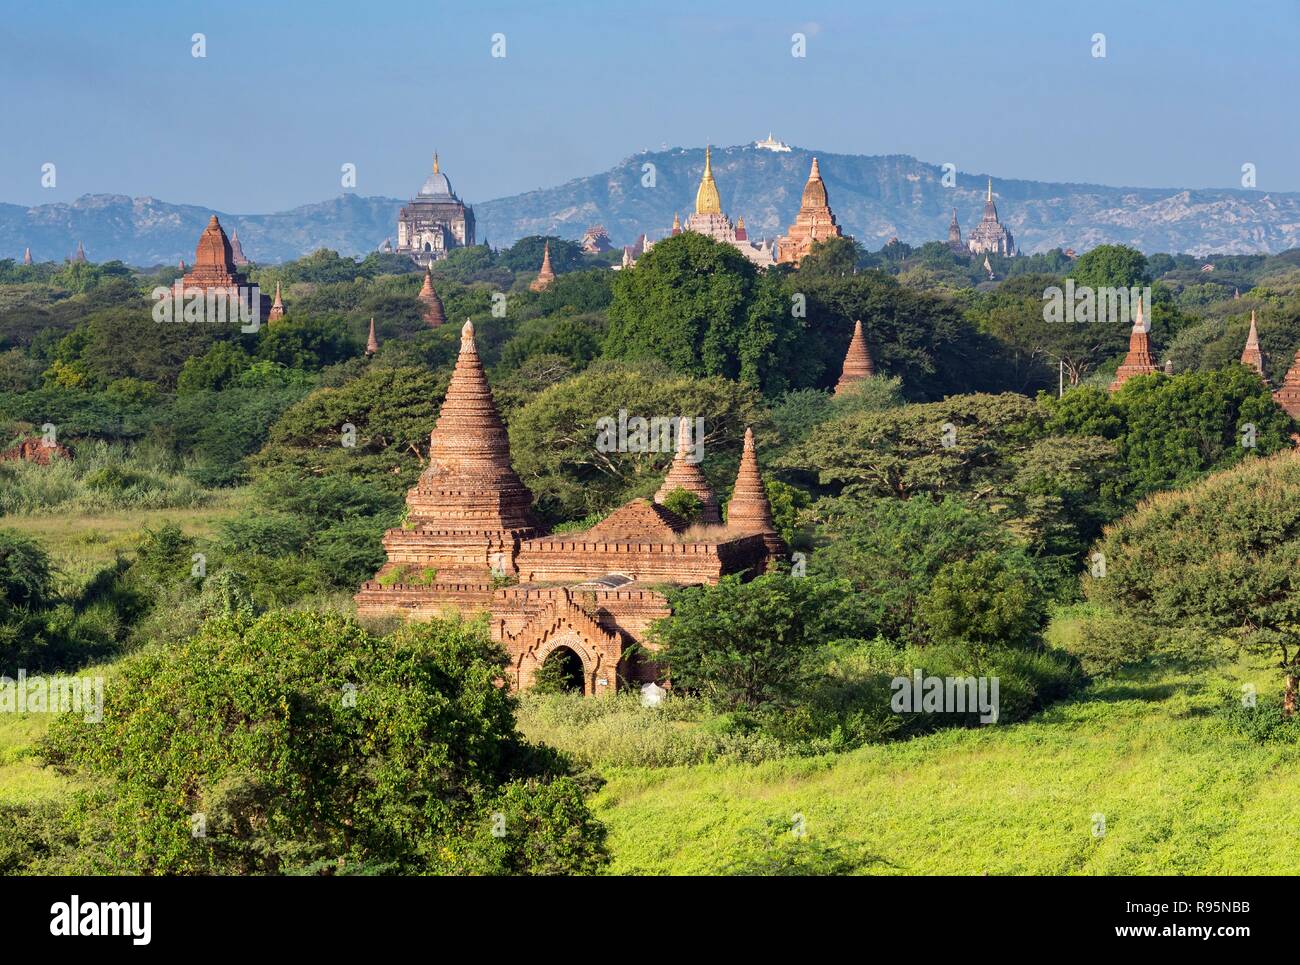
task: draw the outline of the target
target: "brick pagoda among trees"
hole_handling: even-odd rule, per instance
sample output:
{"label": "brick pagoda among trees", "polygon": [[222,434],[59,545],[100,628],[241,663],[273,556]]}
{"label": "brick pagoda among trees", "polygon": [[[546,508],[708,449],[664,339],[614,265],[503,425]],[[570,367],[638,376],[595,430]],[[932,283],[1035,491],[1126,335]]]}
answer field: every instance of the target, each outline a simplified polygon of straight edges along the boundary
{"label": "brick pagoda among trees", "polygon": [[[430,617],[451,611],[490,612],[492,636],[505,647],[510,660],[508,684],[526,690],[543,664],[555,654],[577,661],[586,695],[613,693],[621,683],[643,683],[661,677],[652,660],[633,657],[628,652],[633,643],[647,643],[646,632],[654,620],[670,615],[665,587],[716,583],[727,573],[761,573],[786,550],[774,528],[750,433],[726,524],[689,524],[663,505],[643,499],[632,500],[586,531],[545,536],[532,510],[532,496],[512,469],[507,435],[496,408],[475,345],[472,323],[462,328],[460,352],[430,443],[430,464],[407,496],[408,516],[405,526],[387,531],[383,541],[389,560],[355,595],[359,613]],[[688,465],[681,447],[668,476]]]}

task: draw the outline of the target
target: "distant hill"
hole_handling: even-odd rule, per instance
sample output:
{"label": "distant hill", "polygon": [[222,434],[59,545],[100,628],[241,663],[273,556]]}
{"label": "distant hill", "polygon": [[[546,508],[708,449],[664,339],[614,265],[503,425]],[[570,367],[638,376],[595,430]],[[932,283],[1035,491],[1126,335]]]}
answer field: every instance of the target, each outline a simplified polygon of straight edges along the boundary
{"label": "distant hill", "polygon": [[[394,239],[400,199],[349,195],[272,214],[234,215],[196,206],[115,195],[87,195],[74,202],[32,207],[0,204],[0,257],[19,257],[27,245],[39,261],[70,256],[80,239],[92,261],[119,259],[138,266],[192,260],[198,235],[214,212],[229,231],[237,228],[244,251],[254,261],[272,262],[296,258],[323,246],[354,255],[371,251],[386,238]],[[992,177],[999,213],[1026,254],[1061,247],[1082,251],[1106,242],[1127,243],[1148,252],[1265,253],[1300,247],[1300,194],[1256,191],[1127,188],[1003,179]],[[713,165],[726,211],[734,218],[743,215],[751,238],[775,237],[793,220],[813,154],[818,154],[834,212],[844,229],[874,250],[894,236],[913,244],[945,238],[953,206],[965,233],[979,220],[987,175],[958,173],[955,188],[942,186],[942,168],[907,156],[840,155],[797,148],[785,153],[740,146],[714,149]],[[606,172],[518,195],[474,204],[479,236],[499,247],[531,234],[554,234],[577,241],[590,224],[603,223],[615,243],[630,243],[643,231],[658,239],[668,232],[674,212],[690,213],[704,157],[703,149],[674,149],[636,154]],[[642,186],[647,164],[653,164],[653,186]]]}

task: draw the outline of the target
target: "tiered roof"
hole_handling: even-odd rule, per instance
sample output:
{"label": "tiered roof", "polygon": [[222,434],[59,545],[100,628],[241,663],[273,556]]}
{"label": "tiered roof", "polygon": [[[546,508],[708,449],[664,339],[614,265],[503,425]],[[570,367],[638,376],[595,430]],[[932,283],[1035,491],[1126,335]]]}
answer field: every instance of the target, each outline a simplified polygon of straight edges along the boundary
{"label": "tiered roof", "polygon": [[234,262],[232,246],[220,224],[217,215],[212,215],[199,240],[193,267],[183,278],[183,287],[204,289],[215,288],[230,288],[239,286],[242,282]]}

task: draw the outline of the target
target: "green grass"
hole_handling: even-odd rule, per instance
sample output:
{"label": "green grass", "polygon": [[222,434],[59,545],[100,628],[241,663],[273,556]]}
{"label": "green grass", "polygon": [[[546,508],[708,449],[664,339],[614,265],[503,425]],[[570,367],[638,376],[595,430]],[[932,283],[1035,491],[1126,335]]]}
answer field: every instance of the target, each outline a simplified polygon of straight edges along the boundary
{"label": "green grass", "polygon": [[62,572],[76,584],[113,560],[118,552],[131,554],[145,529],[155,530],[167,523],[176,523],[188,536],[204,538],[211,536],[222,519],[230,518],[240,513],[248,498],[248,489],[212,490],[211,499],[201,508],[149,509],[43,515],[0,515],[0,529],[12,529],[39,540]]}
{"label": "green grass", "polygon": [[[1076,699],[1059,704],[1029,723],[978,730],[950,731],[904,743],[869,747],[841,755],[740,764],[605,769],[608,783],[597,798],[598,815],[608,825],[616,873],[705,874],[760,862],[885,874],[1289,874],[1295,869],[1282,833],[1300,790],[1300,746],[1258,746],[1228,732],[1214,713],[1221,687],[1235,679],[1256,681],[1261,690],[1275,684],[1266,671],[1239,667],[1204,675],[1153,674],[1094,684]],[[1095,837],[1093,814],[1105,815],[1105,834]],[[786,830],[802,814],[804,838]]]}
{"label": "green grass", "polygon": [[64,793],[70,782],[52,769],[41,767],[31,756],[32,747],[44,734],[53,716],[46,714],[6,714],[0,714],[0,803],[31,803],[55,798]]}

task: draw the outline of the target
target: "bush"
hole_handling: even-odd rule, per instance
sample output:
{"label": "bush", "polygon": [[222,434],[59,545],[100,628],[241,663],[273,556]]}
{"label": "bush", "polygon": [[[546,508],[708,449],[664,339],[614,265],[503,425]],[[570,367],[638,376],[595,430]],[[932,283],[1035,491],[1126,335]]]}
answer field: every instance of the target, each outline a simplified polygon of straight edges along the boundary
{"label": "bush", "polygon": [[[100,724],[89,725],[73,714],[56,718],[42,747],[47,762],[94,779],[78,796],[71,818],[79,834],[98,841],[81,856],[85,872],[129,874],[250,874],[354,867],[389,868],[400,873],[589,873],[606,863],[603,834],[584,803],[584,789],[567,775],[562,760],[530,749],[514,730],[514,698],[495,684],[506,662],[481,625],[444,621],[408,625],[387,637],[377,637],[340,614],[278,611],[253,619],[237,616],[215,619],[183,645],[147,649],[121,662]],[[505,840],[489,844],[494,810],[506,813]],[[191,835],[194,814],[204,814],[206,837]]]}
{"label": "bush", "polygon": [[1296,742],[1300,737],[1300,720],[1295,716],[1287,717],[1284,712],[1284,703],[1281,695],[1276,693],[1255,694],[1255,703],[1251,705],[1245,701],[1243,690],[1229,690],[1224,692],[1218,714],[1229,730],[1259,744],[1286,742]]}

